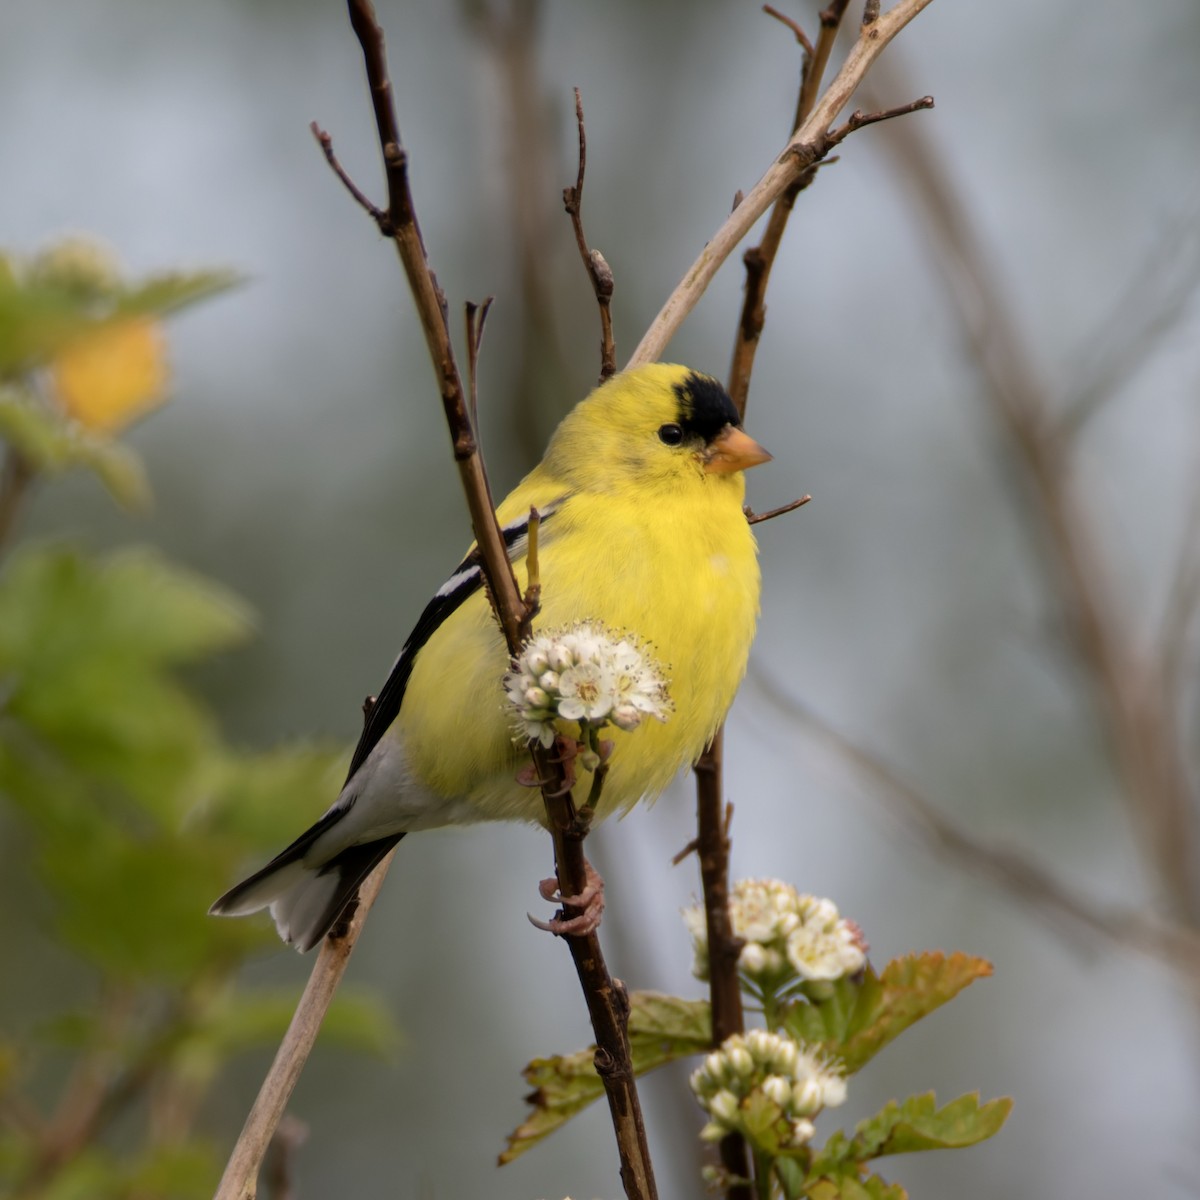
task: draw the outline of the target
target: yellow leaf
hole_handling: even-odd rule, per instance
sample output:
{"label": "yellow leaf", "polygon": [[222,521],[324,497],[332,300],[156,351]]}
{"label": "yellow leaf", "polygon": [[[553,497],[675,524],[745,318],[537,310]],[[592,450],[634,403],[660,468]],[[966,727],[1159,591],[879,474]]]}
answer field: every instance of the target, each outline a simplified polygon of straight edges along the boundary
{"label": "yellow leaf", "polygon": [[102,433],[115,433],[164,402],[168,384],[165,342],[159,321],[140,315],[99,327],[69,342],[53,361],[50,370],[54,389],[65,411],[87,428]]}

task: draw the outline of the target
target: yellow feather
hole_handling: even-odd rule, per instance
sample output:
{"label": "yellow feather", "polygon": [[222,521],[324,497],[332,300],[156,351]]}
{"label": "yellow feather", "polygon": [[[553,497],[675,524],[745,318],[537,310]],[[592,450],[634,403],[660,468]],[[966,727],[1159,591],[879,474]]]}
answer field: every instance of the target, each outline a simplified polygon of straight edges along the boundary
{"label": "yellow feather", "polygon": [[[743,511],[743,473],[707,473],[698,458],[662,444],[655,430],[678,417],[675,387],[691,374],[688,368],[660,364],[615,378],[584,401],[561,423],[541,464],[498,507],[503,522],[567,494],[569,498],[549,519],[539,546],[542,604],[534,632],[593,618],[649,643],[666,672],[675,710],[664,724],[650,719],[630,733],[613,732],[615,747],[600,809],[601,816],[661,792],[680,768],[694,761],[724,717],[745,670],[759,606],[759,574],[754,540]],[[514,782],[525,751],[513,741],[514,719],[505,706],[501,681],[509,661],[483,592],[478,592],[442,625],[419,653],[392,737],[400,737],[416,777],[441,796],[466,798],[483,819],[542,820],[541,794]],[[515,564],[519,584],[527,583],[524,558]]]}

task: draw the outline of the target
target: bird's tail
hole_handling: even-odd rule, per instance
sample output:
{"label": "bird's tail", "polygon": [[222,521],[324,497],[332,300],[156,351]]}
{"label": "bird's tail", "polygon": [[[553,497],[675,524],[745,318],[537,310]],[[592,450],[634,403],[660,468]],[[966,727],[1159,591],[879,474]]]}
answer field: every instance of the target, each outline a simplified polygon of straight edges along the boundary
{"label": "bird's tail", "polygon": [[360,885],[403,836],[402,832],[369,842],[349,846],[318,866],[306,864],[304,860],[315,841],[345,813],[334,809],[260,870],[222,895],[209,909],[211,915],[241,916],[269,907],[281,939],[307,953],[324,938],[356,895]]}

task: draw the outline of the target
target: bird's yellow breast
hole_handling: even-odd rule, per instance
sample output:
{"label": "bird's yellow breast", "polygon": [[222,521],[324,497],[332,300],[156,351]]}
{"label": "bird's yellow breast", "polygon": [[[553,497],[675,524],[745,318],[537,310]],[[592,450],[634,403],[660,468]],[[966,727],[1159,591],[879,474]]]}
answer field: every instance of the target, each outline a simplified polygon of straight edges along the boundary
{"label": "bird's yellow breast", "polygon": [[[600,814],[631,805],[644,795],[656,796],[682,767],[695,760],[725,715],[744,673],[758,611],[759,577],[754,540],[742,511],[742,478],[699,478],[678,494],[660,494],[650,499],[617,495],[568,499],[547,522],[539,545],[542,608],[533,626],[540,632],[591,619],[647,642],[667,675],[674,711],[665,724],[649,718],[632,733],[612,732],[615,747]],[[419,652],[395,730],[419,779],[442,795],[467,798],[483,818],[541,819],[541,795],[514,782],[525,751],[513,742],[514,722],[505,705],[502,682],[509,656],[482,591],[455,612]],[[529,503],[524,486],[508,499],[501,516],[513,516]],[[519,584],[526,586],[526,562],[516,563]],[[439,698],[417,707],[413,695]]]}

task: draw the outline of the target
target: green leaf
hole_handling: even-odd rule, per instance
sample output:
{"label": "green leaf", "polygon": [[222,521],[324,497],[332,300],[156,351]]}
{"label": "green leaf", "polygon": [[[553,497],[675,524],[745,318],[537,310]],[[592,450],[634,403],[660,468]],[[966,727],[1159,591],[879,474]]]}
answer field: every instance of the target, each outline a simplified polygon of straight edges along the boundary
{"label": "green leaf", "polygon": [[73,339],[127,316],[147,314],[165,315],[234,286],[240,280],[233,272],[213,270],[190,273],[166,273],[131,284],[124,284],[88,291],[54,279],[34,275],[22,280],[11,273],[0,273],[0,377],[18,375],[45,365]]}
{"label": "green leaf", "polygon": [[151,502],[150,488],[140,457],[121,443],[90,432],[81,425],[39,403],[32,395],[12,387],[0,389],[0,437],[14,447],[40,473],[57,474],[73,467],[81,467],[92,471],[117,502],[128,510],[144,510]]}
{"label": "green leaf", "polygon": [[149,276],[137,284],[120,289],[116,295],[116,312],[122,316],[148,314],[165,315],[229,289],[242,282],[242,277],[233,271],[219,269],[195,272],[168,272]]}
{"label": "green leaf", "polygon": [[804,1194],[812,1200],[907,1200],[907,1193],[901,1185],[888,1182],[873,1174],[861,1179],[855,1174],[845,1174],[837,1177],[823,1176],[810,1183]]}
{"label": "green leaf", "polygon": [[[526,1081],[534,1090],[525,1098],[534,1108],[529,1117],[509,1136],[507,1147],[498,1158],[501,1165],[512,1161],[603,1095],[603,1086],[594,1066],[594,1045],[583,1051],[533,1060],[522,1072]],[[630,993],[629,1035],[634,1072],[637,1077],[676,1059],[707,1052],[711,1047],[711,1016],[708,1001],[691,1001],[654,992]]]}
{"label": "green leaf", "polygon": [[961,1096],[938,1111],[934,1092],[908,1098],[901,1105],[891,1101],[881,1112],[857,1125],[849,1150],[858,1161],[900,1153],[971,1146],[989,1138],[999,1131],[1011,1111],[1012,1100],[1006,1097],[993,1100],[981,1106],[977,1092]]}
{"label": "green leaf", "polygon": [[894,1038],[917,1021],[944,1004],[977,979],[991,975],[992,967],[986,960],[958,952],[948,955],[936,951],[892,960],[878,976],[870,966],[860,977],[837,981],[827,998],[816,1002],[798,1001],[789,1005],[784,1015],[784,1026],[795,1038],[817,1044],[841,1061],[848,1075],[856,1072]]}

